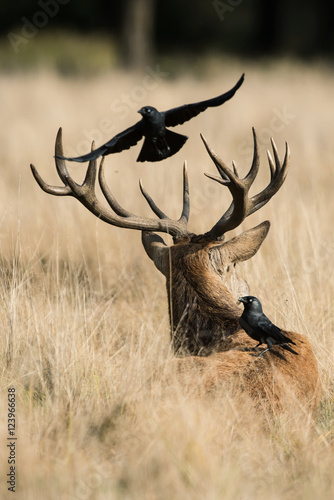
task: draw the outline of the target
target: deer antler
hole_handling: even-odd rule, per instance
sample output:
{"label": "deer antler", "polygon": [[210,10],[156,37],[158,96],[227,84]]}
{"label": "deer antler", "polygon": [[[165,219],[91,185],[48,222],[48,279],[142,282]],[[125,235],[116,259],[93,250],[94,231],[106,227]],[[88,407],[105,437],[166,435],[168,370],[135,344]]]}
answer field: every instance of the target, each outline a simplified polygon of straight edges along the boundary
{"label": "deer antler", "polygon": [[[98,218],[112,225],[124,228],[168,233],[176,240],[181,237],[190,234],[187,228],[190,206],[188,180],[186,165],[184,163],[183,176],[183,207],[181,215],[178,220],[171,219],[160,210],[140,182],[140,190],[158,219],[138,216],[121,207],[111,192],[105,180],[104,173],[104,157],[101,161],[98,175],[100,187],[109,207],[102,204],[95,194],[95,188],[97,172],[96,160],[90,160],[84,181],[80,186],[71,177],[66,167],[65,161],[58,157],[63,156],[62,137],[62,129],[60,128],[57,135],[55,147],[55,161],[58,174],[64,185],[60,186],[51,186],[44,182],[35,167],[31,164],[31,170],[39,186],[47,193],[58,196],[73,196]],[[233,199],[229,207],[216,224],[204,236],[211,240],[219,239],[227,232],[239,226],[244,219],[265,205],[280,188],[286,178],[289,161],[289,148],[286,142],[285,160],[281,163],[275,143],[271,140],[273,151],[274,161],[268,151],[268,158],[271,176],[268,186],[259,193],[250,198],[248,196],[249,191],[257,175],[260,166],[259,151],[255,130],[253,128],[254,152],[252,164],[248,173],[244,178],[240,179],[234,162],[232,162],[233,170],[228,167],[209,146],[203,136],[201,136],[207,150],[221,177],[216,177],[206,174],[210,178],[219,183],[228,187]]]}
{"label": "deer antler", "polygon": [[57,135],[55,146],[55,161],[58,174],[65,186],[52,186],[47,184],[41,177],[35,167],[31,164],[31,169],[35,179],[39,185],[46,193],[58,196],[73,196],[98,218],[112,225],[124,228],[135,229],[143,231],[154,231],[167,233],[171,235],[176,239],[188,233],[187,226],[189,215],[189,195],[188,178],[186,164],[184,164],[183,175],[183,208],[181,216],[178,220],[174,220],[167,217],[156,205],[152,199],[144,189],[140,181],[140,188],[142,193],[153,211],[160,219],[155,219],[137,216],[129,212],[120,206],[111,192],[105,181],[103,165],[104,165],[104,158],[102,158],[99,169],[99,183],[102,191],[109,205],[110,209],[102,204],[97,197],[95,193],[95,188],[97,168],[96,160],[90,161],[84,181],[81,185],[77,184],[71,177],[66,167],[65,161],[58,158],[59,156],[63,156],[62,137],[62,129],[60,128]]}
{"label": "deer antler", "polygon": [[271,198],[281,187],[286,177],[289,164],[289,147],[286,142],[286,149],[283,163],[281,163],[275,143],[271,140],[275,162],[273,160],[269,151],[267,151],[268,158],[271,175],[270,181],[266,188],[249,199],[248,193],[257,175],[260,164],[258,143],[254,128],[253,127],[254,151],[252,165],[247,175],[242,179],[240,179],[234,162],[232,161],[233,171],[229,168],[209,146],[205,138],[201,135],[203,142],[221,177],[220,178],[205,174],[209,178],[223,185],[227,186],[232,196],[233,200],[227,210],[215,225],[204,235],[212,239],[216,239],[220,237],[225,233],[239,226],[243,220],[266,204]]}

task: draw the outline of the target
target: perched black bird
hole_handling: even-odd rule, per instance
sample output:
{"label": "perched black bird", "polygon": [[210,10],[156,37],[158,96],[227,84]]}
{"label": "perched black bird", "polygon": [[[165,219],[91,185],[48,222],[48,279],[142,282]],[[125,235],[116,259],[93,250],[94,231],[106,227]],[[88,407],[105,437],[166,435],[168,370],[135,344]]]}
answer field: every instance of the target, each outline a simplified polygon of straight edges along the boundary
{"label": "perched black bird", "polygon": [[58,157],[67,160],[79,162],[83,162],[98,158],[100,156],[120,152],[133,146],[144,136],[145,140],[139,155],[136,161],[143,162],[145,161],[154,162],[162,160],[173,155],[181,149],[188,137],[171,131],[166,128],[182,124],[189,120],[208,108],[218,106],[231,99],[242,84],[244,80],[244,73],[235,86],[227,92],[217,97],[204,101],[185,105],[161,112],[150,106],[144,106],[138,112],[142,115],[142,119],[134,125],[115,136],[109,141],[95,150],[85,155],[73,158]]}
{"label": "perched black bird", "polygon": [[293,341],[284,335],[280,329],[271,322],[267,316],[263,313],[260,301],[255,296],[247,296],[237,299],[244,304],[244,311],[239,319],[239,322],[241,326],[251,338],[259,342],[256,348],[265,342],[268,347],[256,356],[260,356],[272,348],[273,345],[277,345],[290,352],[297,354],[299,354],[286,344],[292,344],[296,345]]}

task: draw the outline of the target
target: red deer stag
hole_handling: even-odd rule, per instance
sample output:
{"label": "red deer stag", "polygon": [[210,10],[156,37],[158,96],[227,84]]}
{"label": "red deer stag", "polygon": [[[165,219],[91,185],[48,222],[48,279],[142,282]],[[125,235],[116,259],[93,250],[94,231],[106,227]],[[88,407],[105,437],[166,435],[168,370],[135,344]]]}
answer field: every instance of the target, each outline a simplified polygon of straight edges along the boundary
{"label": "red deer stag", "polygon": [[[308,402],[312,408],[316,406],[319,394],[318,374],[316,361],[308,340],[298,333],[283,332],[296,343],[297,356],[276,347],[259,359],[250,355],[255,343],[241,328],[238,321],[242,311],[236,304],[238,297],[249,294],[247,283],[239,278],[235,271],[236,263],[250,259],[259,249],[269,230],[270,222],[266,221],[225,242],[223,234],[238,227],[244,219],[265,205],[278,192],[286,177],[289,160],[289,149],[286,143],[285,161],[281,162],[274,142],[272,141],[273,159],[268,151],[271,179],[266,188],[252,197],[247,196],[257,175],[260,163],[257,139],[253,129],[254,153],[251,167],[245,178],[240,178],[233,162],[233,171],[219,158],[202,137],[205,146],[221,177],[207,176],[227,187],[233,197],[229,207],[215,225],[205,234],[197,235],[190,233],[187,228],[190,206],[186,165],[183,171],[183,209],[179,220],[171,220],[160,210],[140,183],[140,190],[158,219],[137,216],[122,208],[112,194],[105,180],[102,158],[98,174],[100,187],[109,207],[102,204],[95,194],[97,167],[96,160],[89,163],[85,179],[81,186],[70,177],[64,160],[56,158],[57,172],[64,185],[60,187],[51,186],[45,183],[33,165],[31,165],[32,172],[39,186],[47,193],[59,196],[73,196],[98,218],[112,225],[120,227],[141,230],[143,246],[157,268],[166,278],[172,343],[174,351],[179,357],[174,360],[177,375],[189,380],[195,372],[201,375],[202,387],[209,391],[219,387],[225,381],[232,380],[254,397],[258,396],[275,403],[280,403],[284,386],[296,396]],[[56,156],[63,156],[62,133],[60,128],[56,139],[55,152]],[[171,234],[175,243],[170,247],[153,231]]]}

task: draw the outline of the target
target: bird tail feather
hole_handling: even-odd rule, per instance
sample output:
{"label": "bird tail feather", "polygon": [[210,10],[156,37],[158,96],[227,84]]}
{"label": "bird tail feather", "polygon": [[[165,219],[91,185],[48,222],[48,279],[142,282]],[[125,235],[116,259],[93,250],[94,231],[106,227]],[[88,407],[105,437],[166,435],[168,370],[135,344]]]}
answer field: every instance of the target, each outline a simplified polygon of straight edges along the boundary
{"label": "bird tail feather", "polygon": [[282,330],[281,333],[282,334],[281,338],[284,342],[289,343],[295,345],[296,345],[296,343],[290,339],[290,338],[283,334]]}
{"label": "bird tail feather", "polygon": [[[291,348],[288,344],[279,344],[280,346],[281,347],[286,350],[294,354],[298,355],[298,353]],[[295,343],[294,344],[295,346]]]}
{"label": "bird tail feather", "polygon": [[60,155],[56,155],[55,157],[63,160],[79,162],[84,162],[94,160],[103,155],[107,152],[107,150],[104,145],[84,155],[78,157],[74,157],[70,158],[71,157],[65,157]]}
{"label": "bird tail feather", "polygon": [[188,138],[187,136],[174,132],[170,130],[166,129],[166,141],[170,149],[168,157],[173,155],[180,150],[187,140]]}
{"label": "bird tail feather", "polygon": [[138,162],[143,162],[147,161],[151,162],[160,161],[173,155],[180,150],[188,138],[187,136],[173,132],[167,129],[166,129],[164,138],[161,138],[156,141],[153,141],[146,137],[139,155],[137,159]]}

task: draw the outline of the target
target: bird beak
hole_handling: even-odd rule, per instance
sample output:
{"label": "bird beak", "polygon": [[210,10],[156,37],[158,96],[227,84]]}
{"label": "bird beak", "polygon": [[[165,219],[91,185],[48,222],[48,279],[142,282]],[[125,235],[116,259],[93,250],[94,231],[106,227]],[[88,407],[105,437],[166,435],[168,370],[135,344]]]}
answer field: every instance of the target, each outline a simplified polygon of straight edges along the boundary
{"label": "bird beak", "polygon": [[238,300],[239,302],[246,303],[246,300],[242,297],[241,296]]}
{"label": "bird beak", "polygon": [[136,112],[138,112],[138,113],[142,115],[142,108]]}

